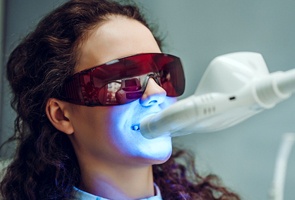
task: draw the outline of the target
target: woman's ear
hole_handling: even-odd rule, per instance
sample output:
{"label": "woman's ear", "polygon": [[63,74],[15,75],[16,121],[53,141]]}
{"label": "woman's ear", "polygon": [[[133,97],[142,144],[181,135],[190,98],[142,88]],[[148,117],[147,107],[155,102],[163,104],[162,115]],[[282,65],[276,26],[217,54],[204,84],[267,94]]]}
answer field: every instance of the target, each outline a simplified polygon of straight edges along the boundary
{"label": "woman's ear", "polygon": [[67,118],[66,105],[67,103],[60,100],[53,98],[49,98],[46,105],[46,114],[48,118],[54,127],[59,130],[67,134],[72,134],[74,131],[73,125],[72,124],[68,117]]}

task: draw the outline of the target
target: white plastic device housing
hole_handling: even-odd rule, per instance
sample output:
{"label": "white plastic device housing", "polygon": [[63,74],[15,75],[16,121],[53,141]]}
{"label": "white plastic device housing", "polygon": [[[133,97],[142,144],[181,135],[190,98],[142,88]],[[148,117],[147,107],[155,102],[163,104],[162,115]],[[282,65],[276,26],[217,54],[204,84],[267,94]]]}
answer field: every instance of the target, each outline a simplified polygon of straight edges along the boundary
{"label": "white plastic device housing", "polygon": [[164,135],[177,136],[195,133],[211,132],[221,130],[232,126],[260,112],[265,109],[271,108],[279,102],[289,97],[291,93],[295,91],[295,70],[291,70],[287,72],[277,72],[270,74],[263,58],[260,53],[248,52],[238,52],[224,55],[217,57],[210,63],[201,80],[194,94],[185,99],[181,100],[159,113],[144,119],[140,124],[140,131],[143,136],[147,138],[152,138],[159,137]]}

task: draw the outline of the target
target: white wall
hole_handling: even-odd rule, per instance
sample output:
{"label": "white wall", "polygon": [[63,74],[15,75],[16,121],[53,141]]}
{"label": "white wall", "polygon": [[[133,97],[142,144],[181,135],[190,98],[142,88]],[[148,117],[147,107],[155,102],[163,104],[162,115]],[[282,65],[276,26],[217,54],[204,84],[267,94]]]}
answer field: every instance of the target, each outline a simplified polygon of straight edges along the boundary
{"label": "white wall", "polygon": [[[3,92],[2,92],[4,88],[3,86],[4,84],[3,75],[2,77],[3,71],[3,51],[4,43],[3,45],[4,35],[4,0],[0,0],[0,117],[0,134],[2,131],[2,108],[3,96]],[[1,137],[1,133],[0,135]],[[1,138],[0,140],[1,142]]]}
{"label": "white wall", "polygon": [[[168,45],[167,52],[175,54],[181,57],[185,66],[187,85],[184,97],[193,94],[208,64],[214,57],[231,52],[242,51],[249,51],[260,52],[264,57],[271,72],[290,69],[295,67],[295,38],[294,13],[295,1],[253,0],[185,0],[181,1],[175,0],[152,0],[146,1],[142,0],[154,20],[158,22],[161,30],[166,37],[166,41]],[[268,200],[268,194],[273,176],[275,160],[283,133],[295,130],[294,114],[295,110],[295,96],[271,110],[266,111],[232,128],[215,133],[184,136],[174,140],[175,143],[194,150],[197,155],[197,163],[204,171],[217,173],[224,181],[228,185],[248,200]],[[289,160],[285,190],[285,200],[295,199],[295,147]]]}

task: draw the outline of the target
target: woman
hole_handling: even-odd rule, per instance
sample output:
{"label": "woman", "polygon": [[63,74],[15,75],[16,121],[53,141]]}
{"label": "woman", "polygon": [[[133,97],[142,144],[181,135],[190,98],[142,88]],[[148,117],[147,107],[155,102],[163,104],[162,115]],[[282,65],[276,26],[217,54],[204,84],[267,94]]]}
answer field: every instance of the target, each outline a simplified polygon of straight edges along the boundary
{"label": "woman", "polygon": [[[1,185],[1,192],[4,199],[137,199],[237,199],[239,197],[218,184],[218,180],[215,176],[201,177],[194,171],[192,157],[183,151],[177,151],[172,155],[171,137],[161,137],[149,140],[141,136],[139,126],[141,119],[146,116],[160,111],[174,102],[176,97],[182,94],[184,87],[184,78],[179,58],[161,52],[161,43],[152,33],[150,28],[136,6],[119,4],[108,0],[72,0],[59,7],[43,19],[38,25],[15,49],[11,54],[7,64],[7,76],[13,92],[12,106],[17,112],[15,123],[15,134],[10,140],[17,140],[18,146],[14,159],[7,169]],[[176,159],[183,155],[190,160],[191,166],[185,166],[177,163]],[[193,169],[191,174],[186,171],[191,167]]]}

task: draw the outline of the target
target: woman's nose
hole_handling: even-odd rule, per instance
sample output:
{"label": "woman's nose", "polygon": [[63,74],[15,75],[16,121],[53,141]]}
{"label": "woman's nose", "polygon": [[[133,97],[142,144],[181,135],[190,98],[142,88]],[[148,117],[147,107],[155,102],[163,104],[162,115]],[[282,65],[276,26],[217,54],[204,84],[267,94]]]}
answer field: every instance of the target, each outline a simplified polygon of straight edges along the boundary
{"label": "woman's nose", "polygon": [[140,100],[141,105],[145,106],[146,107],[154,105],[163,103],[166,97],[166,91],[161,87],[157,84],[153,78],[149,78],[145,91]]}

